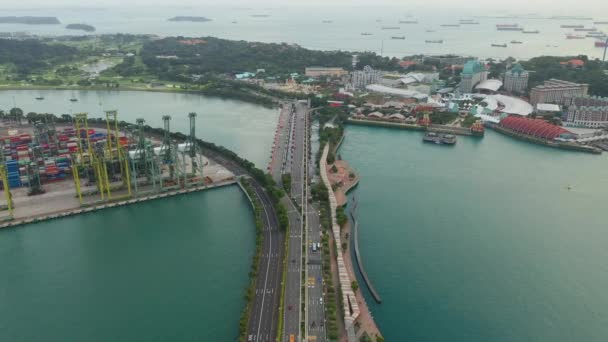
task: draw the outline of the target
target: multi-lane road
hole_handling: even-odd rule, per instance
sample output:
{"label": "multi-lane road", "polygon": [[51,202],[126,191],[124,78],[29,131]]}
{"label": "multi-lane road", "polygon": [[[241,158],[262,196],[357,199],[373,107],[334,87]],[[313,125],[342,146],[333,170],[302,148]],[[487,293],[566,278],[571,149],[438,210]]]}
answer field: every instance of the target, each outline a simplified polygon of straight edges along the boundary
{"label": "multi-lane road", "polygon": [[[284,245],[285,233],[280,230],[276,213],[269,196],[261,185],[254,179],[250,178],[250,182],[257,198],[262,207],[263,237],[263,244],[256,281],[256,286],[247,329],[247,339],[251,341],[272,342],[276,341],[281,289],[281,281],[283,268],[282,263],[284,256]],[[211,150],[204,150],[204,155],[224,166],[236,176],[246,176],[247,172],[239,165]]]}
{"label": "multi-lane road", "polygon": [[323,296],[322,253],[320,231],[320,220],[318,212],[314,205],[309,203],[311,198],[310,189],[310,181],[313,177],[310,173],[313,155],[310,151],[311,146],[310,142],[311,120],[310,113],[306,109],[305,118],[305,132],[304,147],[306,158],[306,162],[303,168],[305,171],[305,180],[303,183],[304,194],[303,211],[306,221],[306,283],[306,303],[305,307],[306,313],[306,336],[309,341],[317,341],[324,342],[326,339],[325,326],[325,314]]}
{"label": "multi-lane road", "polygon": [[290,106],[292,110],[292,123],[290,127],[289,156],[289,172],[291,176],[291,185],[288,202],[290,224],[289,249],[289,262],[286,282],[285,301],[285,325],[283,341],[289,341],[291,336],[294,336],[294,340],[301,341],[303,336],[301,330],[302,314],[302,267],[304,262],[302,258],[302,236],[304,228],[304,218],[301,211],[305,177],[303,166],[306,158],[303,144],[306,132],[305,112],[302,112],[302,106],[294,103]]}
{"label": "multi-lane road", "polygon": [[[290,199],[287,201],[290,223],[288,267],[285,296],[285,324],[283,341],[289,341],[292,334],[296,341],[312,340],[325,341],[324,312],[322,301],[321,258],[319,250],[312,252],[312,242],[316,243],[320,242],[319,233],[319,220],[317,212],[308,202],[309,195],[310,146],[310,115],[306,103],[295,103],[291,106],[290,117],[287,163],[290,167],[284,169],[283,173],[291,173]],[[304,271],[304,284],[301,282]],[[301,323],[304,323],[304,330],[301,329]],[[305,302],[304,310],[302,313],[302,306]],[[302,254],[303,247],[306,252]]]}
{"label": "multi-lane road", "polygon": [[[284,304],[284,326],[281,340],[288,342],[293,334],[295,341],[325,341],[325,317],[324,312],[321,255],[324,251],[317,248],[313,252],[312,243],[320,245],[319,215],[316,208],[309,204],[310,193],[309,189],[311,164],[310,141],[310,115],[308,105],[296,102],[283,104],[276,134],[269,169],[270,174],[280,187],[283,174],[291,174],[291,183],[290,194],[282,200],[287,208],[290,226],[289,235],[289,251],[287,257],[287,268]],[[262,208],[263,234],[263,247],[256,281],[256,285],[247,332],[248,341],[265,342],[276,341],[283,268],[285,234],[279,228],[278,220],[270,198],[261,185],[252,179],[251,183]],[[238,176],[246,175],[246,171],[233,162],[212,151],[206,151],[206,155],[224,166]]]}

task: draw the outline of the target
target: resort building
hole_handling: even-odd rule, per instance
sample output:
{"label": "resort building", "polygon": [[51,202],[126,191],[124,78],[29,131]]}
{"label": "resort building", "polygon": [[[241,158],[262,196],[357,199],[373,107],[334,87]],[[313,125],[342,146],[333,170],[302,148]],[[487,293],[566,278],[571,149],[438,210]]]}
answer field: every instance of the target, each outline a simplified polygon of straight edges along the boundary
{"label": "resort building", "polygon": [[505,73],[504,78],[504,89],[509,92],[519,93],[523,93],[527,90],[528,84],[529,74],[519,63],[515,63],[510,70]]}
{"label": "resort building", "polygon": [[476,60],[472,60],[465,63],[463,70],[461,74],[461,82],[459,88],[460,92],[465,93],[471,93],[476,85],[481,82],[487,79],[488,72],[483,64]]}
{"label": "resort building", "polygon": [[566,124],[577,127],[594,128],[608,127],[608,98],[596,97],[576,97],[567,100],[569,107],[565,118]]}
{"label": "resort building", "polygon": [[588,84],[580,84],[572,82],[554,79],[549,79],[551,80],[545,81],[543,85],[539,85],[531,89],[530,94],[530,100],[533,105],[540,103],[544,103],[565,104],[569,98],[586,96],[588,91]]}
{"label": "resort building", "polygon": [[375,70],[369,66],[365,66],[362,70],[357,70],[352,72],[351,84],[354,89],[363,89],[368,85],[381,83],[383,76],[383,71]]}
{"label": "resort building", "polygon": [[305,75],[309,77],[341,77],[347,75],[347,71],[340,67],[305,67]]}

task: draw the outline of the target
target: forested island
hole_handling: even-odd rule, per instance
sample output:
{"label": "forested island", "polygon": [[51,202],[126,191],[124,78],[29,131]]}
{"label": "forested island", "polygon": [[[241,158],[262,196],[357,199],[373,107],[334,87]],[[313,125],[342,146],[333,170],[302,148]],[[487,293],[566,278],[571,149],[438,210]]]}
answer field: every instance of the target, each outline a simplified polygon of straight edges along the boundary
{"label": "forested island", "polygon": [[95,27],[87,24],[68,24],[66,27],[66,29],[77,30],[81,30],[87,32],[95,32]]}
{"label": "forested island", "polygon": [[[0,84],[13,87],[32,86],[64,86],[101,87],[161,90],[166,91],[194,91],[210,95],[237,98],[247,101],[270,104],[269,95],[277,97],[275,90],[270,91],[255,83],[236,80],[234,75],[246,72],[270,83],[282,82],[295,76],[300,81],[305,81],[304,70],[309,66],[341,67],[346,70],[352,70],[352,51],[324,51],[307,49],[295,44],[237,41],[208,37],[173,37],[161,38],[151,35],[103,34],[96,36],[66,36],[19,40],[0,39],[0,65],[4,66],[0,71]],[[553,57],[543,56],[520,62],[530,71],[530,87],[552,78],[588,83],[590,95],[608,96],[608,74],[603,72],[601,61],[581,56]],[[358,52],[359,67],[369,65],[375,69],[400,73],[404,71],[399,62],[403,59],[381,56],[373,52]],[[453,71],[451,67],[431,60],[419,64],[409,70],[436,70],[440,72],[440,78],[454,84],[459,83],[459,71]],[[101,58],[113,64],[94,78],[80,69],[83,64],[96,64]],[[506,66],[507,60],[487,62],[491,78],[499,78]],[[574,68],[560,64],[573,58],[584,60],[585,66]]]}
{"label": "forested island", "polygon": [[15,16],[5,16],[0,18],[0,24],[24,24],[33,25],[58,24],[62,23],[55,17],[45,17],[23,16],[19,17]]}
{"label": "forested island", "polygon": [[205,17],[191,16],[175,16],[175,17],[168,19],[168,21],[177,22],[208,22],[212,20],[210,19]]}

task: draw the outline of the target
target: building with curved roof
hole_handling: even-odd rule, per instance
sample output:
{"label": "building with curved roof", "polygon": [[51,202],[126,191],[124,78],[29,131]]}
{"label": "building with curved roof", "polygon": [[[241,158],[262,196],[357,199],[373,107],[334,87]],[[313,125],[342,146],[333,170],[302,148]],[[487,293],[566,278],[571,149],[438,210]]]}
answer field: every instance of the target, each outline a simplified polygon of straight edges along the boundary
{"label": "building with curved roof", "polygon": [[534,111],[534,107],[529,103],[519,98],[510,96],[502,95],[488,95],[484,101],[490,100],[488,101],[495,101],[502,105],[502,108],[498,108],[498,111],[508,114],[514,114],[522,116],[526,116],[530,114]]}
{"label": "building with curved roof", "polygon": [[540,138],[550,140],[552,140],[566,134],[571,134],[571,132],[560,126],[557,126],[540,119],[530,119],[515,115],[511,115],[500,121],[499,126],[506,128],[515,132]]}
{"label": "building with curved roof", "polygon": [[396,114],[391,114],[388,118],[392,120],[405,120],[405,116],[401,114],[395,113]]}
{"label": "building with curved roof", "polygon": [[383,118],[384,116],[385,115],[380,112],[377,111],[373,112],[369,114],[368,113],[368,117],[373,118]]}
{"label": "building with curved roof", "polygon": [[496,92],[501,88],[503,84],[502,81],[495,79],[488,79],[483,81],[482,81],[474,87],[476,88],[474,89],[481,90],[486,90],[492,92]]}
{"label": "building with curved roof", "polygon": [[395,88],[385,86],[378,84],[372,84],[364,87],[369,91],[381,93],[398,96],[406,98],[414,98],[420,100],[427,99],[428,95],[417,91]]}

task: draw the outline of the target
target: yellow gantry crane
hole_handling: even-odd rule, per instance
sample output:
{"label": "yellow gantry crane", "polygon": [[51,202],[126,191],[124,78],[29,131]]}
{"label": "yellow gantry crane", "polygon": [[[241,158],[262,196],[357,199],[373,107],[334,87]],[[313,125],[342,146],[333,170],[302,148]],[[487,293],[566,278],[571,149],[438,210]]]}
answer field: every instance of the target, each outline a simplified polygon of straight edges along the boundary
{"label": "yellow gantry crane", "polygon": [[3,185],[4,193],[7,203],[7,209],[9,213],[8,220],[12,220],[13,218],[13,213],[12,196],[10,192],[6,167],[6,166],[3,161],[0,166],[0,178],[1,180]]}
{"label": "yellow gantry crane", "polygon": [[[103,156],[100,157],[98,154],[94,153],[90,138],[87,118],[88,114],[86,113],[79,113],[74,115],[74,124],[78,140],[78,160],[72,165],[77,194],[81,205],[83,204],[82,193],[79,174],[80,170],[88,170],[89,168],[93,170],[95,181],[102,201],[107,197],[106,195],[109,191],[109,185],[107,169],[103,160]],[[82,137],[81,131],[84,131],[85,138]]]}
{"label": "yellow gantry crane", "polygon": [[[74,116],[74,125],[79,138],[78,143],[78,160],[73,166],[74,179],[80,203],[83,204],[79,170],[92,170],[94,175],[95,181],[102,201],[107,200],[113,200],[131,197],[132,196],[129,164],[126,152],[119,142],[119,131],[118,126],[117,111],[106,111],[106,122],[107,136],[105,145],[102,151],[93,147],[90,137],[87,117],[87,113],[79,113]],[[114,177],[116,165],[120,171],[120,176],[124,186],[127,190],[127,194],[117,197],[112,195],[110,176]],[[81,130],[85,132],[82,138]],[[110,174],[107,172],[110,167]]]}
{"label": "yellow gantry crane", "polygon": [[[107,133],[105,159],[110,161],[111,165],[114,166],[116,162],[119,166],[122,183],[127,188],[128,194],[118,197],[121,198],[127,198],[132,196],[129,166],[127,154],[119,141],[120,134],[118,127],[117,110],[110,111],[106,111],[106,123]],[[107,177],[107,169],[106,172],[106,179],[108,199],[112,199],[112,197]]]}

